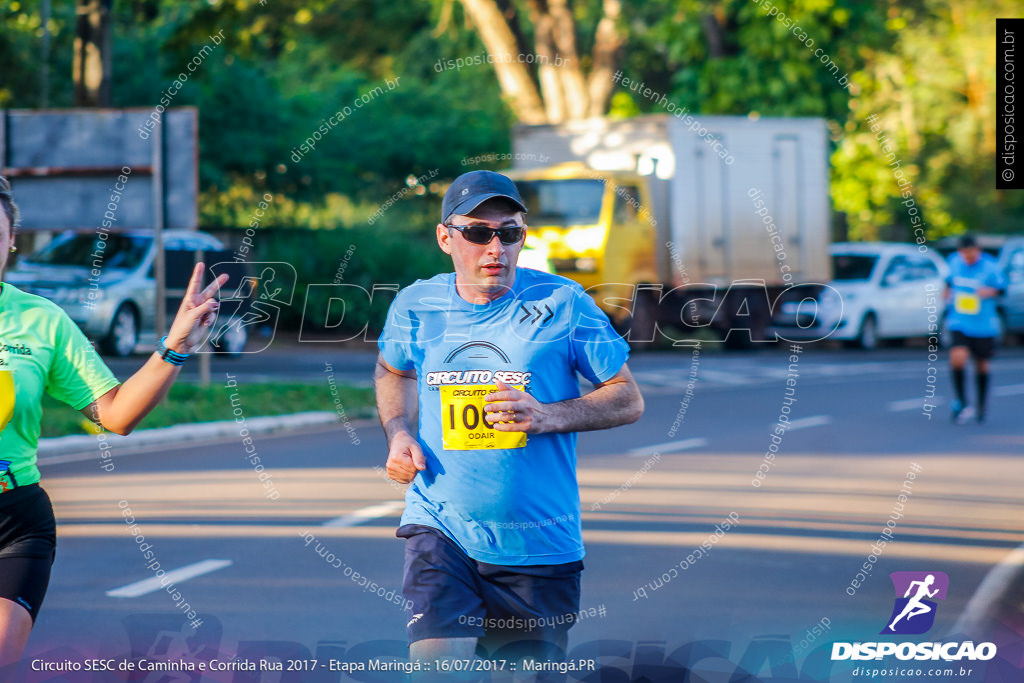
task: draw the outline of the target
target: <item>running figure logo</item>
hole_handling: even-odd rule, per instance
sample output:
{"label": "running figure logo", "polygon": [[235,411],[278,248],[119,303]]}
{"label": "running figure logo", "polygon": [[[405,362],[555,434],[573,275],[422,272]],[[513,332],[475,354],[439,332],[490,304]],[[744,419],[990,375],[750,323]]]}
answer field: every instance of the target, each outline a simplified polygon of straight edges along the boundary
{"label": "running figure logo", "polygon": [[879,633],[886,634],[924,634],[933,626],[937,607],[935,600],[945,600],[949,581],[948,576],[942,572],[905,572],[891,572],[890,577],[893,582],[896,596],[893,610],[888,625]]}
{"label": "running figure logo", "polygon": [[[260,330],[269,338],[259,348],[250,343],[242,353],[257,353],[269,347],[273,340],[283,307],[291,306],[298,277],[293,266],[285,262],[253,262],[248,266],[259,269],[259,275],[242,277],[232,295],[225,294],[221,301],[225,306],[215,325],[211,327],[209,338],[215,341],[229,339],[236,335],[253,340]],[[221,271],[217,268],[225,264],[218,263],[211,266],[211,276],[216,277]],[[228,317],[222,314],[227,311],[232,311]]]}

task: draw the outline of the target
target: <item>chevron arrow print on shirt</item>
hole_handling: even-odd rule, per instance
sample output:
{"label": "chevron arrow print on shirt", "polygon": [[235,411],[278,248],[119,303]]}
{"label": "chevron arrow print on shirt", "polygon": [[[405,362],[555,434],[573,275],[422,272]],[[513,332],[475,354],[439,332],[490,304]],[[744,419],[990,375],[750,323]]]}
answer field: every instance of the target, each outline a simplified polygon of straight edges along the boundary
{"label": "chevron arrow print on shirt", "polygon": [[529,320],[530,324],[537,324],[539,320],[542,325],[548,323],[555,313],[545,303],[543,310],[534,305],[528,308],[523,304],[520,304],[520,309],[523,314],[518,322],[523,323]]}

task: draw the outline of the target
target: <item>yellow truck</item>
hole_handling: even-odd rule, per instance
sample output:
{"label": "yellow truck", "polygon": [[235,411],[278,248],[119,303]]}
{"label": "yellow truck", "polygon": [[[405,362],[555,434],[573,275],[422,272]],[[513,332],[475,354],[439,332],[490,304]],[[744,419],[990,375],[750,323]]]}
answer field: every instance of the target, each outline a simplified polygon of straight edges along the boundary
{"label": "yellow truck", "polygon": [[739,347],[777,338],[771,324],[774,310],[814,298],[830,277],[830,219],[826,127],[821,119],[754,119],[746,117],[706,117],[697,125],[676,116],[654,115],[618,121],[595,119],[559,125],[519,126],[513,132],[514,169],[509,173],[519,188],[528,209],[528,242],[548,252],[553,270],[582,284],[635,347],[666,340],[676,345],[697,337],[701,328],[710,329],[729,346]]}

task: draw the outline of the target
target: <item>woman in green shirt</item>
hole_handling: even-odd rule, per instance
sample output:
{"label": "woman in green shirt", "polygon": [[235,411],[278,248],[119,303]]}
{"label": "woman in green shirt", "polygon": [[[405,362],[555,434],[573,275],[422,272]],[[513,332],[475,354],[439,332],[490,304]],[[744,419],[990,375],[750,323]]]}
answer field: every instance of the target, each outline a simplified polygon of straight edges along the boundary
{"label": "woman in green shirt", "polygon": [[[0,282],[0,680],[3,667],[19,661],[47,588],[56,545],[55,522],[49,499],[39,483],[36,453],[40,429],[42,396],[44,392],[72,406],[105,429],[122,435],[130,433],[166,395],[187,355],[199,348],[220,307],[215,297],[228,276],[222,275],[202,290],[203,264],[196,264],[184,299],[170,328],[144,366],[122,384],[112,374],[79,329],[61,308],[49,301]],[[0,176],[0,275],[4,274],[9,254],[15,252],[14,235],[19,216],[8,181]]]}

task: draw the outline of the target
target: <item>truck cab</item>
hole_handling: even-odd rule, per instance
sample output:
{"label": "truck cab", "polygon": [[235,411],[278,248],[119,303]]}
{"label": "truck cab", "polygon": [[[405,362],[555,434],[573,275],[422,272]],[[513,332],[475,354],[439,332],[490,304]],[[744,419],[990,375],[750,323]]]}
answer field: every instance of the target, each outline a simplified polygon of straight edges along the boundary
{"label": "truck cab", "polygon": [[508,174],[516,183],[528,211],[526,218],[528,226],[527,243],[547,251],[554,272],[580,283],[621,330],[628,323],[636,284],[657,281],[655,252],[657,224],[652,212],[648,186],[643,176],[626,171],[596,171],[578,162],[568,162],[542,169],[514,171]]}

